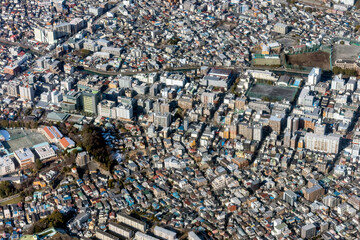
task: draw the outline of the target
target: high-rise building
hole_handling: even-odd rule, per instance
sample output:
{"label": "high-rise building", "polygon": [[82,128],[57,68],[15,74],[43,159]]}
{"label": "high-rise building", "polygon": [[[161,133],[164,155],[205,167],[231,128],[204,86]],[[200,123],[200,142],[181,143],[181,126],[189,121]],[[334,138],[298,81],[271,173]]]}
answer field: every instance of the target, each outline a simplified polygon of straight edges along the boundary
{"label": "high-rise building", "polygon": [[336,206],[340,203],[340,199],[334,196],[330,195],[326,196],[325,196],[322,200],[325,205],[332,208]]}
{"label": "high-rise building", "polygon": [[322,135],[311,133],[306,133],[305,138],[305,148],[306,148],[313,151],[317,151],[337,154],[339,150],[339,147],[341,138],[337,136],[326,135]]}
{"label": "high-rise building", "polygon": [[292,206],[294,206],[295,203],[297,199],[297,194],[290,190],[288,190],[284,192],[283,196],[283,200],[288,203]]}
{"label": "high-rise building", "polygon": [[307,200],[312,202],[318,199],[324,195],[325,191],[320,185],[317,184],[315,185],[305,189],[304,194],[304,198]]}
{"label": "high-rise building", "polygon": [[262,126],[261,124],[257,124],[252,126],[253,128],[253,140],[257,141],[261,141],[263,137],[263,133]]}
{"label": "high-rise building", "polygon": [[102,100],[102,101],[98,103],[98,115],[103,117],[112,118],[116,118],[116,112],[115,103],[114,101],[106,100]]}
{"label": "high-rise building", "polygon": [[85,151],[78,153],[78,154],[75,160],[76,161],[76,165],[80,167],[84,166],[90,162],[90,157],[86,151]]}
{"label": "high-rise building", "polygon": [[21,98],[27,100],[31,100],[31,102],[34,98],[35,93],[34,88],[30,85],[26,85],[24,86],[20,86],[19,88],[20,96]]}
{"label": "high-rise building", "polygon": [[0,157],[0,176],[9,174],[15,171],[16,167],[14,162],[7,154],[6,156]]}
{"label": "high-rise building", "polygon": [[310,73],[309,72],[307,84],[310,85],[315,85],[320,81],[321,75],[321,69],[319,68],[313,68]]}
{"label": "high-rise building", "polygon": [[163,127],[169,127],[171,123],[171,114],[169,113],[163,113],[157,112],[156,114],[155,112],[154,119],[154,123],[157,127],[159,125]]}
{"label": "high-rise building", "polygon": [[87,90],[82,92],[82,96],[83,102],[82,100],[83,106],[83,111],[94,114],[97,114],[97,106],[100,100],[100,92],[98,91],[92,90]]}
{"label": "high-rise building", "polygon": [[125,105],[120,103],[117,107],[116,110],[117,119],[124,120],[131,120],[133,117],[133,106],[131,105]]}
{"label": "high-rise building", "polygon": [[306,225],[301,228],[301,237],[305,239],[309,239],[315,236],[316,234],[316,227],[315,225],[311,223]]}
{"label": "high-rise building", "polygon": [[61,103],[61,106],[64,111],[73,111],[77,110],[82,109],[82,92],[70,91],[66,94],[64,95],[63,100]]}
{"label": "high-rise building", "polygon": [[237,125],[236,124],[232,124],[230,127],[230,137],[231,139],[235,139],[237,135]]}
{"label": "high-rise building", "polygon": [[61,101],[62,103],[63,97],[63,96],[61,92],[59,91],[52,91],[51,94],[51,102],[54,104],[60,104]]}

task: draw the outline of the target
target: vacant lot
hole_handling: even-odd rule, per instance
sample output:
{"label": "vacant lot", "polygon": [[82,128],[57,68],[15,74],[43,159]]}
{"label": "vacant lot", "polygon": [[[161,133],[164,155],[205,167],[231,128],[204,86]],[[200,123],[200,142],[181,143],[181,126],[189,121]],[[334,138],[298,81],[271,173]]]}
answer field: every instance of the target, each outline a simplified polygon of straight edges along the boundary
{"label": "vacant lot", "polygon": [[318,67],[325,70],[329,70],[330,68],[330,54],[322,51],[316,51],[318,52],[300,54],[292,55],[287,55],[286,58],[288,64],[296,66],[307,67]]}
{"label": "vacant lot", "polygon": [[338,44],[333,46],[333,53],[332,58],[333,64],[336,60],[340,59],[347,60],[357,60],[359,55],[360,55],[360,46],[352,45],[342,45]]}
{"label": "vacant lot", "polygon": [[247,94],[248,97],[253,98],[262,99],[263,97],[267,97],[268,99],[280,101],[283,99],[285,99],[289,101],[293,101],[296,95],[298,88],[276,86],[274,86],[263,84],[255,84],[249,90]]}

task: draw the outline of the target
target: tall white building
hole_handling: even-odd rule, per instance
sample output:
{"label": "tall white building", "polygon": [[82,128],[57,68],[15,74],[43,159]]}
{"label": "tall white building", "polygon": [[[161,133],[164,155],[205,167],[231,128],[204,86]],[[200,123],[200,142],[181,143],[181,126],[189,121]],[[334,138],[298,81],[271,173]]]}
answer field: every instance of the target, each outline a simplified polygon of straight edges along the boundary
{"label": "tall white building", "polygon": [[133,117],[133,109],[132,105],[125,105],[119,104],[116,109],[117,120],[118,119],[131,120]]}
{"label": "tall white building", "polygon": [[57,91],[52,91],[51,94],[51,102],[54,104],[61,104],[59,103],[63,100],[63,96],[61,92]]}
{"label": "tall white building", "polygon": [[307,84],[310,85],[315,85],[320,81],[322,72],[320,68],[313,68],[310,73],[309,72]]}
{"label": "tall white building", "polygon": [[13,160],[8,156],[2,156],[4,157],[0,157],[0,176],[2,176],[8,174],[9,174],[15,171],[15,164]]}
{"label": "tall white building", "polygon": [[31,102],[34,98],[34,92],[35,94],[33,87],[31,85],[27,85],[25,86],[21,86],[19,87],[20,97],[25,100],[31,100]]}
{"label": "tall white building", "polygon": [[106,100],[102,100],[98,105],[98,115],[104,117],[112,118],[116,118],[117,114],[116,112],[115,103],[114,101]]}
{"label": "tall white building", "polygon": [[305,138],[305,148],[306,148],[313,151],[317,151],[329,153],[333,153],[337,154],[339,150],[340,138],[341,137],[336,136],[326,135],[322,135],[311,133],[306,133]]}
{"label": "tall white building", "polygon": [[42,93],[41,93],[40,97],[40,101],[45,102],[50,102],[51,100],[51,96],[49,92],[44,92]]}
{"label": "tall white building", "polygon": [[336,75],[331,82],[331,90],[335,90],[339,91],[341,90],[345,90],[345,80],[343,79],[341,73],[340,75]]}
{"label": "tall white building", "polygon": [[258,125],[253,126],[253,140],[257,141],[261,141],[263,136],[262,125],[258,124]]}

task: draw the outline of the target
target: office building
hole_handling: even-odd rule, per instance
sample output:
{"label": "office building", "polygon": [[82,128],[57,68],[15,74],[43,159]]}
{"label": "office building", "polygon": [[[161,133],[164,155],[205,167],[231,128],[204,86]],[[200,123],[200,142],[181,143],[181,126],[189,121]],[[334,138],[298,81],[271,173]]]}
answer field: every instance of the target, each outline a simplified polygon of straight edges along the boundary
{"label": "office building", "polygon": [[63,110],[68,112],[77,110],[82,109],[82,92],[70,91],[63,96],[63,101],[61,102],[61,106]]}
{"label": "office building", "polygon": [[82,99],[83,107],[83,111],[88,113],[97,114],[97,106],[100,100],[100,92],[98,91],[92,90],[94,91],[88,90],[86,90],[82,92]]}

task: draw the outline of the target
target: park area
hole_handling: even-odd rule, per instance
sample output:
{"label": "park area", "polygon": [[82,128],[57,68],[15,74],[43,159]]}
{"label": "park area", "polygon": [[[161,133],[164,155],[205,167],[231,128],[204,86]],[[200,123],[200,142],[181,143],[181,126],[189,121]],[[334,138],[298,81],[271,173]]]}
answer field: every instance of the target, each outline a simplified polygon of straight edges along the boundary
{"label": "park area", "polygon": [[12,152],[18,149],[23,148],[28,148],[40,143],[47,142],[47,141],[46,137],[42,134],[35,130],[31,130],[19,128],[15,128],[17,129],[6,129],[10,136],[9,140],[3,143],[6,148],[7,148],[9,152]]}
{"label": "park area", "polygon": [[248,98],[261,99],[265,101],[280,101],[284,99],[291,102],[295,99],[296,94],[298,90],[298,88],[289,87],[275,86],[263,84],[256,84],[251,87],[247,93]]}
{"label": "park area", "polygon": [[301,54],[287,55],[286,56],[286,60],[287,64],[288,64],[295,67],[316,67],[320,68],[324,70],[330,70],[330,54],[326,52],[322,51],[319,51],[315,52],[310,52]]}

